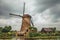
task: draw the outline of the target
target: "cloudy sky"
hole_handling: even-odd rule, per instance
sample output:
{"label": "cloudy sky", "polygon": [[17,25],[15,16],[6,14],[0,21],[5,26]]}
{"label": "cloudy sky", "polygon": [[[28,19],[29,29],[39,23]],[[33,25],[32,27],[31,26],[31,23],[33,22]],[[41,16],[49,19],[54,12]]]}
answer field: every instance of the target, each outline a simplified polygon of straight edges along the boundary
{"label": "cloudy sky", "polygon": [[9,15],[9,13],[14,13],[15,14],[22,15],[23,7],[23,3],[25,2],[26,3],[25,8],[25,14],[28,14],[32,16],[33,22],[36,28],[37,26],[38,30],[40,30],[44,27],[56,27],[58,31],[60,28],[60,0],[0,0],[0,26],[11,25],[12,26],[12,30],[20,30],[22,21],[22,18],[21,17],[13,16]]}

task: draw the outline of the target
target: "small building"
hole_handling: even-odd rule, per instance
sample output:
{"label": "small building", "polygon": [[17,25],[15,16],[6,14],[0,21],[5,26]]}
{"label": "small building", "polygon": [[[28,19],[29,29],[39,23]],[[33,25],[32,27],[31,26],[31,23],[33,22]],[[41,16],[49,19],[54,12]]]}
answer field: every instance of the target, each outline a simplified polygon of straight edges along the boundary
{"label": "small building", "polygon": [[42,28],[41,32],[44,33],[50,33],[55,32],[56,28]]}

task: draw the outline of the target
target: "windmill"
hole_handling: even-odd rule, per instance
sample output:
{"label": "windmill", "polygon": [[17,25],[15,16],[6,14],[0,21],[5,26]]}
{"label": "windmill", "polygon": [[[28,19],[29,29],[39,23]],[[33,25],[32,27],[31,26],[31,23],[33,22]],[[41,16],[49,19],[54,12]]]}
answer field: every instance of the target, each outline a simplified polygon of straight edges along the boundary
{"label": "windmill", "polygon": [[18,16],[22,18],[22,23],[21,27],[20,32],[19,34],[23,34],[23,35],[29,32],[29,28],[31,25],[31,23],[33,27],[34,26],[33,22],[31,18],[33,18],[28,14],[24,14],[25,12],[25,3],[24,1],[23,12],[23,16],[10,13],[10,15]]}

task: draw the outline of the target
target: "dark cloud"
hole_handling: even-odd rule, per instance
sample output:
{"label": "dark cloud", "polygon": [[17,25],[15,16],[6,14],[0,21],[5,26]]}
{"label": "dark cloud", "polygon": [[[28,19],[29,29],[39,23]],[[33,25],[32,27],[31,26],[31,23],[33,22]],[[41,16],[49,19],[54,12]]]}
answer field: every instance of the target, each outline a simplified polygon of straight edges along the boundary
{"label": "dark cloud", "polygon": [[36,5],[35,3],[36,10],[33,11],[36,13],[41,13],[45,11],[47,9],[51,10],[50,11],[50,14],[48,15],[52,16],[51,21],[52,22],[57,23],[55,22],[60,22],[60,21],[57,20],[60,19],[60,0],[36,0]]}
{"label": "dark cloud", "polygon": [[[36,24],[39,24],[39,28],[40,26],[42,27],[39,23],[41,22],[41,20],[43,25],[45,26],[44,23],[49,23],[51,18],[51,22],[57,23],[60,22],[60,0],[34,0],[35,3],[33,5],[32,4],[30,4],[31,2],[30,2],[31,0],[30,1],[26,1],[30,3],[28,4],[29,9],[31,8],[31,10],[30,11],[32,15],[34,15],[34,18],[33,19]],[[15,23],[17,20],[14,21],[13,18],[11,20],[10,17],[12,17],[9,15],[9,13],[15,13],[18,14],[18,13],[22,13],[23,7],[22,7],[23,6],[22,3],[20,3],[21,1],[20,0],[18,1],[18,0],[0,0],[0,21],[1,21],[2,18],[4,22],[6,22],[5,24],[1,22],[0,22],[0,26],[7,25],[6,23],[9,22],[9,24],[11,24],[11,25],[15,23],[15,24],[20,26],[19,22],[18,24]],[[49,12],[47,11],[46,10],[49,9]],[[10,23],[10,21],[12,21],[12,24]],[[47,14],[44,13],[48,13],[48,16],[47,16]],[[41,13],[41,15],[37,13]],[[28,12],[29,10],[26,9]],[[18,20],[18,22],[21,20]],[[34,18],[36,19],[35,21]],[[29,7],[30,5],[31,7]],[[35,9],[33,7],[35,7]],[[44,12],[45,10],[46,12]],[[43,15],[43,17],[41,15]],[[45,18],[46,16],[47,18]],[[6,18],[8,18],[8,20]],[[6,22],[6,20],[8,21]],[[54,26],[53,23],[52,24]],[[26,7],[26,8],[28,8]],[[31,10],[33,10],[31,11]],[[49,14],[49,13],[51,13]],[[48,17],[50,17],[48,18]],[[20,19],[18,18],[18,19]],[[45,20],[45,19],[47,19]],[[26,5],[27,6],[27,5]],[[32,6],[31,5],[32,5]],[[43,18],[44,17],[44,18]],[[5,18],[5,19],[4,18]],[[45,18],[45,19],[44,18]],[[49,19],[49,20],[48,19]],[[47,21],[46,21],[47,20]],[[14,23],[13,23],[14,22]],[[59,24],[58,24],[59,25]],[[18,27],[18,26],[17,26]],[[59,28],[59,27],[58,27]],[[40,28],[39,29],[40,29]]]}
{"label": "dark cloud", "polygon": [[[60,10],[59,12],[60,8],[59,9],[58,4],[60,4],[60,0],[35,0],[35,2],[34,6],[36,7],[35,10],[32,11],[35,13],[39,13],[43,12],[47,9],[50,9],[50,15],[53,16],[52,21],[56,22],[55,21],[57,22],[57,18],[58,20],[60,17]],[[10,3],[8,3],[9,0],[7,1],[8,0],[3,1],[5,0],[0,0],[0,16],[4,16],[2,18],[4,17],[9,18],[9,16],[10,18],[9,13],[22,13],[22,6],[18,6],[20,5],[22,4],[18,4],[17,6],[17,2],[13,0],[10,0],[10,1]],[[13,3],[11,2],[14,1]],[[16,2],[16,3],[15,4],[15,2]]]}
{"label": "dark cloud", "polygon": [[53,16],[53,20],[52,18],[53,22],[59,22],[60,22],[60,21],[57,20],[60,19],[60,5],[56,5],[56,6],[51,8],[50,11],[51,12],[50,15]]}
{"label": "dark cloud", "polygon": [[[5,0],[5,1],[4,0],[0,0],[0,16],[3,16],[2,18],[5,17],[5,18],[9,18],[9,13],[17,13],[18,14],[18,13],[22,13],[22,7],[19,4],[17,5],[17,2],[15,1],[16,2],[16,6],[14,2],[12,3],[11,2],[15,0]],[[10,1],[10,3],[8,1]],[[21,8],[19,8],[20,6]],[[19,7],[18,6],[19,6]]]}
{"label": "dark cloud", "polygon": [[60,0],[36,0],[36,5],[35,3],[36,9],[35,11],[39,13],[45,11],[45,10],[54,6],[59,3],[60,3]]}

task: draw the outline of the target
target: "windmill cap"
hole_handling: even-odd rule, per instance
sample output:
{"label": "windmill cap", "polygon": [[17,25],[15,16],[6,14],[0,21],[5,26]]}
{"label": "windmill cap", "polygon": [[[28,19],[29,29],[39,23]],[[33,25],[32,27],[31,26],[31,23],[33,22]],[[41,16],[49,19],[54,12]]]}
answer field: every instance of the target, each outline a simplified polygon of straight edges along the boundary
{"label": "windmill cap", "polygon": [[23,18],[24,17],[30,17],[30,18],[32,17],[28,14],[24,14]]}

